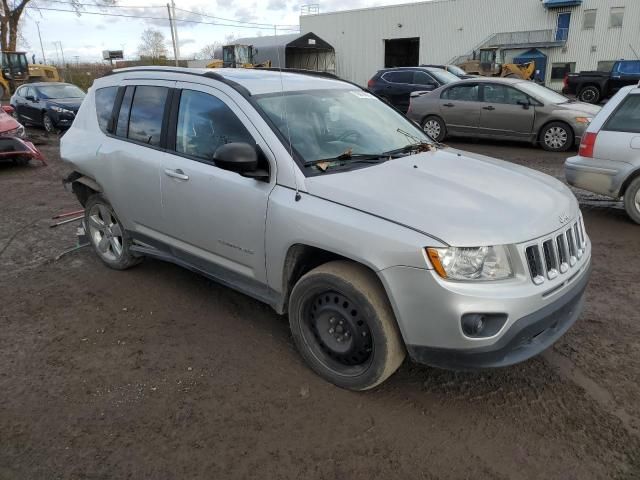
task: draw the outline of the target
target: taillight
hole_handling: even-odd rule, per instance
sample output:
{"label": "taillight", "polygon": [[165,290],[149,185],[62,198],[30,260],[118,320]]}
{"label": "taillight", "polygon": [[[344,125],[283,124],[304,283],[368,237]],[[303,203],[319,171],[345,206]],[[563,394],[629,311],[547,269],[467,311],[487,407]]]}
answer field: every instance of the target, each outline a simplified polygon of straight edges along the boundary
{"label": "taillight", "polygon": [[565,74],[563,81],[563,85],[564,87],[568,87],[568,78],[569,78],[568,74]]}
{"label": "taillight", "polygon": [[370,90],[373,87],[375,82],[374,82],[373,78],[368,80],[367,86]]}
{"label": "taillight", "polygon": [[597,133],[587,132],[582,137],[579,149],[579,155],[583,157],[589,158],[593,158],[595,145],[597,137]]}

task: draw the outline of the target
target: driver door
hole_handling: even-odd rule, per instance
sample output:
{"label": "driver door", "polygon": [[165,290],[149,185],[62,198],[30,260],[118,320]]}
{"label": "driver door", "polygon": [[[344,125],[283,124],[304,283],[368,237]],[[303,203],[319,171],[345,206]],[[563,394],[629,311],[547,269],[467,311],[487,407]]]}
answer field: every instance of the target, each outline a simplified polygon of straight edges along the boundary
{"label": "driver door", "polygon": [[[221,91],[207,86],[179,82],[176,87],[181,90],[177,110],[172,112],[175,127],[170,127],[168,150],[174,150],[163,158],[161,170],[161,183],[165,241],[171,245],[174,256],[233,284],[239,283],[261,289],[266,282],[265,253],[264,242],[268,197],[275,184],[275,158],[258,132],[234,101]],[[269,164],[270,180],[266,182],[244,177],[237,173],[217,167],[212,159],[217,147],[232,142],[242,142],[257,146]]]}
{"label": "driver door", "polygon": [[[529,97],[524,93],[512,87],[501,84],[482,83],[482,97],[479,134],[484,136],[504,138],[527,139],[531,137],[535,115],[535,106],[530,104]],[[527,103],[523,106],[517,102]]]}

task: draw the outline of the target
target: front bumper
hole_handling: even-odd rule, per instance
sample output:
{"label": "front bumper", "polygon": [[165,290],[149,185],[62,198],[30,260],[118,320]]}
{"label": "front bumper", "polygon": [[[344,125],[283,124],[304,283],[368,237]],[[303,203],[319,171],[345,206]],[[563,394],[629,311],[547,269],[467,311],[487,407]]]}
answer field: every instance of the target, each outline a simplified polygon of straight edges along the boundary
{"label": "front bumper", "polygon": [[590,264],[576,283],[561,297],[539,310],[517,320],[497,342],[491,346],[471,349],[442,349],[411,345],[407,345],[407,350],[414,361],[437,367],[459,370],[504,367],[524,361],[542,352],[558,340],[573,324],[582,312],[585,299],[584,293],[590,276]]}
{"label": "front bumper", "polygon": [[50,112],[50,116],[54,125],[58,128],[69,128],[72,124],[75,119],[75,114],[66,112],[61,113],[52,110]]}
{"label": "front bumper", "polygon": [[33,143],[25,139],[14,137],[0,137],[0,159],[9,158],[9,159],[22,158],[34,159],[39,160],[46,165],[45,160],[41,153]]}
{"label": "front bumper", "polygon": [[566,180],[571,185],[582,189],[614,198],[618,198],[620,189],[624,181],[631,173],[634,167],[629,163],[620,161],[588,158],[577,155],[566,160],[564,168]]}

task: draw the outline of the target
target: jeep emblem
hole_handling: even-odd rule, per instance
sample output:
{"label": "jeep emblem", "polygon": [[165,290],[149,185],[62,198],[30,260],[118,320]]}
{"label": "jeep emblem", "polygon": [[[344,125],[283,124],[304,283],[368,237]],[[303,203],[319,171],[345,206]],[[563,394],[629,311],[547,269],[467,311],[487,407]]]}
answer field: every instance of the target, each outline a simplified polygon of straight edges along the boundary
{"label": "jeep emblem", "polygon": [[570,220],[570,216],[568,214],[564,213],[560,215],[559,216],[559,221],[562,225],[566,223]]}

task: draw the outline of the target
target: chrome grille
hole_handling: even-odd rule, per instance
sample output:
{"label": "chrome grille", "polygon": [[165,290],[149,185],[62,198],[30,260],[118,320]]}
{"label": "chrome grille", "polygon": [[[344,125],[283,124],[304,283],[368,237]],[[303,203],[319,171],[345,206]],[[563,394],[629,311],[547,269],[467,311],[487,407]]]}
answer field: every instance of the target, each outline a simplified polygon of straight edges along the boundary
{"label": "chrome grille", "polygon": [[547,279],[552,280],[566,273],[575,266],[585,253],[586,239],[584,226],[581,216],[578,220],[564,230],[559,235],[541,240],[538,244],[530,245],[525,248],[525,255],[532,281],[537,285],[543,284]]}

